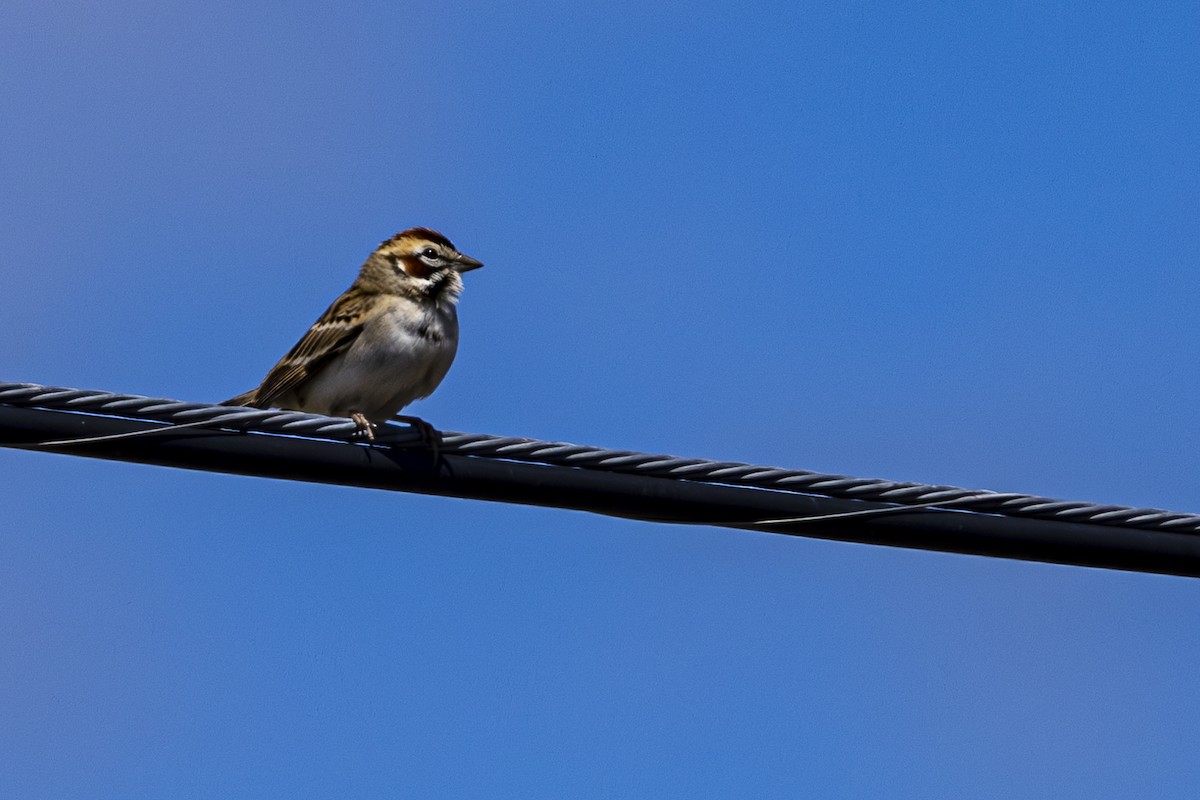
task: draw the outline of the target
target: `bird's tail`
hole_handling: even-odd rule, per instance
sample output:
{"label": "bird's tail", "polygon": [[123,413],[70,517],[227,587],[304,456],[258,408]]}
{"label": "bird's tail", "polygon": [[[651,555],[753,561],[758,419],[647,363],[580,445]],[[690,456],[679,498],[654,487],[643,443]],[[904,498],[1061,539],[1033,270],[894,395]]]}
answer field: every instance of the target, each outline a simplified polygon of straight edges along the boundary
{"label": "bird's tail", "polygon": [[222,402],[218,405],[229,406],[256,406],[256,401],[257,389],[255,389],[238,395]]}

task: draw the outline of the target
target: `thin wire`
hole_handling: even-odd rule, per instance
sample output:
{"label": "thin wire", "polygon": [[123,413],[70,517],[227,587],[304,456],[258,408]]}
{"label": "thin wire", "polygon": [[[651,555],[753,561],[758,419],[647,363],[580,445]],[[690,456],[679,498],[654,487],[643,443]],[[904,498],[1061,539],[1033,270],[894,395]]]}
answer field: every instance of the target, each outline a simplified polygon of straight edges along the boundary
{"label": "thin wire", "polygon": [[[787,518],[755,520],[747,524],[761,525],[804,524],[816,522],[823,522],[848,519],[859,519],[893,515],[899,513],[910,513],[914,511],[923,509],[940,508],[948,510],[962,510],[951,507],[956,504],[942,501],[931,502],[872,509],[866,509],[859,511],[843,512]],[[981,492],[980,497],[991,493]]]}
{"label": "thin wire", "polygon": [[56,440],[41,441],[35,443],[37,447],[54,447],[105,442],[176,431],[186,429],[206,426],[211,427],[211,423],[207,421],[179,424],[168,424],[155,428],[99,436],[72,438]]}
{"label": "thin wire", "polygon": [[[1076,501],[1067,501],[1031,495],[855,477],[766,466],[652,454],[522,438],[443,431],[441,453],[649,476],[672,480],[720,484],[827,497],[894,503],[900,509],[952,507],[961,511],[1193,534],[1200,533],[1200,514]],[[353,420],[277,409],[253,409],[22,383],[0,383],[0,404],[183,424],[189,427],[230,429],[258,434],[273,434],[352,442],[358,427]],[[408,447],[421,444],[421,435],[413,426],[378,425],[374,445]]]}

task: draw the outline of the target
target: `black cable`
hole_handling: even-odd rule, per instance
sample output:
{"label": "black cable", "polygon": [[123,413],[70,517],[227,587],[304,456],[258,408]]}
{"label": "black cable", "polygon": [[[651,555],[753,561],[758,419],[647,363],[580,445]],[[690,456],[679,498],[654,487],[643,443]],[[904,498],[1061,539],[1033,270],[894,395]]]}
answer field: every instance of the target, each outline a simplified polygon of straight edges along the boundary
{"label": "black cable", "polygon": [[645,521],[710,525],[862,543],[1185,576],[1200,576],[1200,536],[1192,533],[1018,517],[812,496],[799,493],[512,461],[443,451],[435,458],[428,450],[359,445],[309,438],[170,426],[139,420],[0,404],[0,441],[11,447],[37,450],[44,441],[119,434],[156,429],[157,435],[58,445],[52,452],[191,469],[579,510]]}

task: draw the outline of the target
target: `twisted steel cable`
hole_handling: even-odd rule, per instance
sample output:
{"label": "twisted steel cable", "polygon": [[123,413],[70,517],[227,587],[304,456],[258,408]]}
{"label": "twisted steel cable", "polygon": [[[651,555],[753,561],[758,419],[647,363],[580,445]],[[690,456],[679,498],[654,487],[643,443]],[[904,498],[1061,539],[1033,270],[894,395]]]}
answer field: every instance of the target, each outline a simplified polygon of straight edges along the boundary
{"label": "twisted steel cable", "polygon": [[[847,476],[740,463],[705,460],[512,437],[444,431],[440,448],[444,453],[655,477],[673,480],[730,485],[819,496],[890,503],[905,506],[934,507],[1009,516],[1182,533],[1200,533],[1200,514],[1055,499],[1030,495]],[[362,442],[353,420],[292,411],[252,409],[24,383],[0,383],[0,404],[206,427],[324,439]],[[374,446],[409,446],[423,443],[419,432],[410,427],[390,424],[379,428]]]}

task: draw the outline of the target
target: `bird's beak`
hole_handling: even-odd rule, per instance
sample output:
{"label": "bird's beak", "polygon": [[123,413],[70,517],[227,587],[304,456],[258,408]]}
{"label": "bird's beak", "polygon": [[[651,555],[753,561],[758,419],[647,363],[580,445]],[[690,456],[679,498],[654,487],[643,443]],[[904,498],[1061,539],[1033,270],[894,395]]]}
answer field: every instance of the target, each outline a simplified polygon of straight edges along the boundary
{"label": "bird's beak", "polygon": [[458,272],[463,273],[475,269],[480,268],[484,266],[482,262],[460,253],[455,262],[455,268]]}

